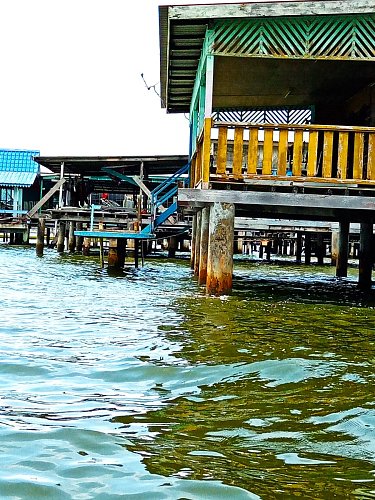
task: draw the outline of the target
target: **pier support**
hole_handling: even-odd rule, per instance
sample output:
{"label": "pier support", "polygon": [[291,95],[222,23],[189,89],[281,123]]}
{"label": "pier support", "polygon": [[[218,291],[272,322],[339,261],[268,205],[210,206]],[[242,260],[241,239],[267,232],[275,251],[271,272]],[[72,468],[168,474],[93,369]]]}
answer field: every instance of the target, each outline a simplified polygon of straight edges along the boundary
{"label": "pier support", "polygon": [[40,218],[38,221],[37,231],[36,250],[36,255],[40,257],[43,256],[44,246],[45,223],[45,218]]}
{"label": "pier support", "polygon": [[84,237],[83,242],[82,251],[82,255],[87,256],[89,256],[90,255],[91,239],[86,237]]}
{"label": "pier support", "polygon": [[[115,268],[120,268],[124,267],[125,262],[126,248],[126,239],[122,238],[110,238],[109,240],[108,263],[108,267]],[[138,250],[138,245],[135,245],[135,257]],[[136,239],[134,243],[139,243]],[[136,256],[135,261],[136,263]]]}
{"label": "pier support", "polygon": [[[77,252],[81,253],[82,252],[83,242],[83,237],[81,236],[77,236],[76,239],[76,248]],[[77,231],[81,231],[83,227],[82,223],[81,222],[77,222],[76,227]]]}
{"label": "pier support", "polygon": [[201,216],[201,225],[200,248],[199,276],[199,285],[206,285],[207,275],[208,255],[209,233],[209,227],[210,207],[208,206],[202,209]]}
{"label": "pier support", "polygon": [[195,247],[194,268],[194,275],[199,276],[200,253],[201,228],[201,222],[202,214],[201,210],[199,210],[196,215],[196,219],[195,238]]}
{"label": "pier support", "polygon": [[69,225],[69,231],[68,244],[68,248],[70,252],[74,252],[75,251],[76,243],[76,239],[74,234],[75,228],[75,224],[74,222],[70,222]]}
{"label": "pier support", "polygon": [[168,243],[168,257],[170,258],[174,258],[176,254],[176,250],[178,249],[178,238],[175,236],[173,236],[169,238]]}
{"label": "pier support", "polygon": [[66,227],[65,222],[60,222],[59,225],[58,233],[57,248],[57,252],[62,253],[64,252],[65,246],[65,235]]}
{"label": "pier support", "polygon": [[306,232],[305,235],[305,264],[308,265],[311,263],[311,233]]}
{"label": "pier support", "polygon": [[301,263],[302,259],[302,234],[301,232],[297,232],[296,237],[296,261],[299,265]]}
{"label": "pier support", "polygon": [[317,260],[319,265],[323,265],[324,263],[325,252],[324,235],[323,233],[317,233],[316,236],[316,254]]}
{"label": "pier support", "polygon": [[191,269],[194,270],[195,264],[195,252],[196,232],[196,215],[195,213],[192,220],[192,224],[191,243],[191,256],[190,261]]}
{"label": "pier support", "polygon": [[349,222],[345,221],[339,222],[339,229],[337,245],[336,268],[336,277],[347,277],[348,260],[349,238]]}
{"label": "pier support", "polygon": [[210,209],[209,226],[208,260],[206,289],[208,294],[223,295],[229,293],[232,288],[233,261],[234,225],[235,205],[228,203],[221,203],[215,202]]}
{"label": "pier support", "polygon": [[331,235],[331,265],[336,267],[338,254],[339,236],[339,232],[334,230]]}
{"label": "pier support", "polygon": [[359,276],[358,285],[360,289],[365,291],[371,289],[372,279],[371,277],[372,273],[372,268],[374,259],[373,256],[373,224],[365,222],[360,224],[360,239],[359,262]]}

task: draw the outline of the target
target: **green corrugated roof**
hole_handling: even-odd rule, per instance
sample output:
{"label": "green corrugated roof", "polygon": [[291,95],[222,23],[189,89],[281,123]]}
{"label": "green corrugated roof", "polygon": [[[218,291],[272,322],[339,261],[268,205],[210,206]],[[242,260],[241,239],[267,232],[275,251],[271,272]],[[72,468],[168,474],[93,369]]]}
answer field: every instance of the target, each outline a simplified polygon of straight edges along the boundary
{"label": "green corrugated roof", "polygon": [[18,150],[0,149],[0,186],[13,187],[30,187],[33,183],[39,172],[39,165],[33,159],[34,156],[39,156],[40,152],[36,150]]}

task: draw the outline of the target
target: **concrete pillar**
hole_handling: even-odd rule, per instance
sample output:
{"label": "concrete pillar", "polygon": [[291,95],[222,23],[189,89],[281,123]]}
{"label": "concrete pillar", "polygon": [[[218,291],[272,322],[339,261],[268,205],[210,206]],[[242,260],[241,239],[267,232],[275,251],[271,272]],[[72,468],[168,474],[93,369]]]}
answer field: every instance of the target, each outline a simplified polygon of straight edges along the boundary
{"label": "concrete pillar", "polygon": [[75,222],[72,222],[72,220],[69,224],[69,231],[68,244],[68,248],[70,252],[74,252],[75,251],[76,243],[76,239],[74,234],[75,228]]}
{"label": "concrete pillar", "polygon": [[347,277],[348,260],[349,240],[349,222],[345,221],[341,221],[339,224],[339,229],[337,246],[336,269],[336,277]]}
{"label": "concrete pillar", "polygon": [[358,285],[361,290],[368,290],[371,288],[372,280],[372,268],[374,260],[373,253],[373,224],[366,222],[360,224],[360,238],[359,261],[359,276]]}
{"label": "concrete pillar", "polygon": [[296,235],[296,261],[297,263],[301,263],[302,259],[302,234],[301,232],[297,232]]}
{"label": "concrete pillar", "polygon": [[209,234],[208,259],[206,289],[209,294],[223,295],[230,292],[232,288],[233,262],[234,219],[235,213],[235,205],[227,203],[214,203],[211,207],[209,221]]}
{"label": "concrete pillar", "polygon": [[305,235],[305,264],[309,265],[311,262],[311,233],[306,232]]}
{"label": "concrete pillar", "polygon": [[43,218],[39,218],[41,219],[38,219],[37,233],[36,248],[36,255],[39,256],[43,256],[44,247],[44,243],[45,223],[45,219]]}
{"label": "concrete pillar", "polygon": [[82,255],[87,256],[89,256],[90,255],[91,239],[87,237],[84,237],[83,242],[82,251]]}
{"label": "concrete pillar", "polygon": [[192,221],[192,227],[191,246],[191,256],[190,260],[191,268],[192,269],[194,270],[195,266],[195,253],[196,233],[196,214],[194,214]]}
{"label": "concrete pillar", "polygon": [[65,246],[65,235],[66,227],[65,222],[60,222],[59,225],[58,234],[57,247],[57,251],[60,253],[64,252]]}
{"label": "concrete pillar", "polygon": [[29,245],[30,233],[30,226],[28,223],[26,230],[23,232],[22,237],[22,241],[24,245]]}
{"label": "concrete pillar", "polygon": [[134,265],[137,270],[139,267],[139,239],[134,239]]}
{"label": "concrete pillar", "polygon": [[195,243],[195,247],[194,268],[194,275],[199,276],[200,253],[200,249],[201,227],[201,222],[202,214],[201,210],[199,210],[196,215],[196,229],[195,234],[196,232]]}
{"label": "concrete pillar", "polygon": [[18,245],[22,245],[23,243],[23,234],[21,233],[15,233],[15,244]]}
{"label": "concrete pillar", "polygon": [[207,276],[208,254],[209,232],[209,225],[210,207],[208,206],[202,209],[201,216],[201,225],[200,248],[199,276],[199,284],[204,285],[206,284]]}
{"label": "concrete pillar", "polygon": [[117,241],[119,241],[115,238],[110,238],[109,240],[108,261],[108,267],[112,267],[117,268],[119,267],[119,260],[117,250]]}

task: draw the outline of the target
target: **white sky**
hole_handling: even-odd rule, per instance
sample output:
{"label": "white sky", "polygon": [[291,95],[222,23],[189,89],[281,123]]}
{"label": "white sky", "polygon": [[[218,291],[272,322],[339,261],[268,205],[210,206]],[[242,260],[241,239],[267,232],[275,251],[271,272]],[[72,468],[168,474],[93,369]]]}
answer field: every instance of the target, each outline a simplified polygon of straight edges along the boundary
{"label": "white sky", "polygon": [[[168,114],[161,108],[159,98],[152,90],[148,91],[140,76],[143,72],[149,86],[159,82],[158,4],[182,4],[188,2],[153,0],[0,0],[0,52],[1,68],[0,91],[0,148],[39,149],[42,155],[133,155],[188,154],[188,120],[182,115]],[[218,0],[214,3],[234,3]],[[200,0],[190,3],[208,3]]]}

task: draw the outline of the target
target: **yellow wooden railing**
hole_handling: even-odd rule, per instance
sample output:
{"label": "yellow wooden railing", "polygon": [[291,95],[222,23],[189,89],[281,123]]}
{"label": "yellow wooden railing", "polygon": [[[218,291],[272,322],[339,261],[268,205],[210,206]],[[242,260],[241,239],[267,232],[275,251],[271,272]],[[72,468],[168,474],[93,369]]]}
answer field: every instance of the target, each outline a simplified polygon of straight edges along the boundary
{"label": "yellow wooden railing", "polygon": [[212,123],[210,119],[206,119],[202,133],[198,139],[195,153],[192,160],[191,186],[207,188],[210,180],[238,180],[250,178],[289,180],[294,179],[339,183],[350,181],[350,182],[375,184],[375,128],[371,127],[316,125],[287,125],[236,123]]}

